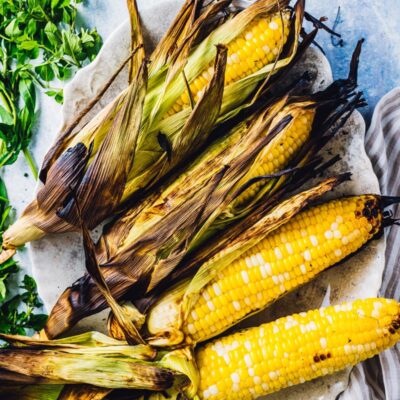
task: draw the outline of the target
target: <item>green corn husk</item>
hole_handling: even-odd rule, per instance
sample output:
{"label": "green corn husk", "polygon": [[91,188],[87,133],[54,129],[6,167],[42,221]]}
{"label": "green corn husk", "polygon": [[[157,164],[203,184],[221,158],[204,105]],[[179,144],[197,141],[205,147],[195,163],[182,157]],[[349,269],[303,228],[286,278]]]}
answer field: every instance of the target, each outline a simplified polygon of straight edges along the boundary
{"label": "green corn husk", "polygon": [[[284,187],[297,179],[286,173],[262,178],[265,184],[261,186],[259,195],[243,209],[238,208],[226,218],[222,219],[223,213],[241,192],[240,182],[257,163],[257,158],[263,148],[283,134],[299,110],[316,109],[315,127],[300,152],[287,160],[289,168],[305,168],[318,150],[336,131],[340,125],[331,131],[330,127],[341,118],[345,121],[360,101],[359,95],[352,96],[356,84],[354,76],[357,66],[355,62],[348,80],[337,82],[325,91],[312,96],[298,98],[285,96],[271,105],[265,110],[261,109],[216,142],[194,162],[190,168],[127,212],[105,230],[96,251],[102,274],[113,296],[117,299],[122,299],[129,293],[134,302],[146,296],[162,284],[167,284],[177,266],[181,267],[199,245],[214,233],[224,229],[254,211],[260,202],[268,204],[272,208],[287,191]],[[79,320],[106,307],[107,303],[99,296],[97,287],[89,276],[85,276],[64,292],[51,312],[45,331],[50,338],[56,337],[70,328]],[[143,321],[143,316],[135,307],[129,306],[130,310]],[[113,335],[121,336],[115,328]]]}
{"label": "green corn husk", "polygon": [[[181,371],[178,367],[172,368],[178,362],[172,363],[177,357],[158,355],[156,351],[146,346],[130,346],[124,341],[119,341],[95,332],[89,332],[84,334],[55,341],[44,341],[36,338],[8,335],[0,335],[1,339],[9,343],[10,347],[0,349],[0,398],[27,400],[72,400],[76,399],[99,400],[107,397],[116,388],[126,389],[161,391],[188,386],[188,379],[185,370]],[[185,357],[189,357],[190,353],[184,352]]]}
{"label": "green corn husk", "polygon": [[0,353],[0,368],[27,377],[39,377],[53,384],[86,384],[111,389],[118,388],[139,389],[159,391],[165,390],[185,381],[181,374],[165,368],[158,361],[144,361],[140,358],[135,358],[136,353],[140,355],[141,350],[125,345],[102,348],[96,348],[96,350],[84,348],[77,349],[49,346],[2,349]]}
{"label": "green corn husk", "polygon": [[[202,2],[187,1],[169,31],[150,58],[149,73],[145,74],[141,29],[134,0],[129,0],[128,4],[131,12],[133,45],[131,69],[131,84],[124,92],[81,129],[76,131],[76,122],[60,134],[55,144],[46,156],[40,176],[44,185],[38,194],[37,199],[30,204],[21,217],[4,235],[2,261],[11,256],[15,248],[50,233],[66,232],[79,229],[79,224],[70,195],[71,187],[76,191],[86,226],[92,228],[109,216],[127,200],[152,186],[161,178],[186,160],[207,141],[214,125],[233,117],[258,98],[257,88],[262,81],[289,65],[296,53],[303,15],[304,0],[299,0],[292,15],[290,40],[278,55],[279,59],[264,66],[255,72],[223,88],[226,57],[224,46],[237,36],[258,16],[276,14],[279,10],[275,0],[260,0],[216,28],[200,41],[203,32],[208,32],[210,23],[230,1],[212,1],[198,13]],[[187,88],[185,81],[191,82],[216,59],[213,77],[203,95],[193,109],[189,106],[174,115],[165,117],[166,113]],[[279,4],[286,13],[288,0],[284,0]]]}

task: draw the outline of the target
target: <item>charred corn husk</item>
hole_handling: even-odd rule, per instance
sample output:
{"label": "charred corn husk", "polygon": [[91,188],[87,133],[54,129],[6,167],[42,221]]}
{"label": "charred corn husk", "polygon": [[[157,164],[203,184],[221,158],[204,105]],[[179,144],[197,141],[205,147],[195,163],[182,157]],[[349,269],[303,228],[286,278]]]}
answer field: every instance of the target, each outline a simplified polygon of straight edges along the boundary
{"label": "charred corn husk", "polygon": [[199,398],[206,400],[252,399],[344,369],[372,357],[397,343],[400,339],[400,306],[397,301],[385,299],[366,299],[306,312],[279,319],[274,322],[227,336],[205,345],[196,352],[196,359],[200,374]]}
{"label": "charred corn husk", "polygon": [[[214,125],[232,117],[245,107],[245,101],[255,94],[258,84],[271,74],[275,73],[290,63],[296,54],[303,12],[304,2],[300,0],[294,13],[286,7],[288,1],[282,1],[279,8],[273,0],[257,2],[216,28],[199,44],[194,41],[204,30],[208,20],[213,17],[227,5],[226,1],[209,3],[197,20],[193,20],[194,12],[189,10],[200,4],[189,1],[185,4],[185,22],[174,43],[156,50],[156,55],[149,67],[149,79],[145,73],[142,78],[133,77],[131,86],[77,133],[72,134],[69,130],[61,136],[46,157],[41,176],[44,186],[34,202],[29,205],[19,220],[4,234],[3,248],[12,252],[4,252],[2,259],[9,257],[14,249],[29,241],[36,240],[48,233],[66,232],[79,229],[74,212],[74,201],[64,202],[73,186],[76,190],[78,199],[81,203],[85,221],[89,227],[94,227],[140,190],[147,189],[172,169],[178,166],[207,141]],[[134,107],[128,106],[129,98],[135,90],[137,82],[143,86],[135,98],[138,104]],[[145,58],[141,51],[137,51],[136,64]],[[110,160],[111,149],[121,155]],[[137,122],[134,128],[124,126],[127,122]],[[137,36],[141,36],[140,27],[136,27]],[[129,136],[129,141],[120,133]],[[42,201],[51,197],[51,202]]]}
{"label": "charred corn husk", "polygon": [[[179,337],[189,343],[204,341],[219,334],[248,316],[266,307],[288,292],[311,280],[322,271],[336,264],[358,250],[383,229],[383,206],[380,196],[372,195],[364,195],[334,200],[312,207],[302,212],[244,252],[238,251],[237,258],[229,253],[229,247],[216,256],[216,260],[209,260],[215,272],[213,278],[197,291],[196,296],[190,309],[186,309],[185,297],[190,288],[198,278],[194,277],[192,282],[184,282],[174,291],[165,294],[153,307],[149,312],[147,326],[150,333],[155,336],[155,343],[159,343],[157,337]],[[181,326],[181,335],[176,333]],[[228,261],[224,253],[229,257]]]}
{"label": "charred corn husk", "polygon": [[110,338],[104,340],[102,335],[98,336],[102,342],[88,345],[80,340],[91,340],[88,335],[74,337],[52,342],[39,340],[18,336],[2,335],[1,338],[9,342],[11,347],[0,350],[0,370],[8,371],[12,373],[27,377],[34,377],[40,383],[39,378],[44,379],[43,383],[64,384],[86,384],[110,389],[119,388],[158,390],[166,390],[185,379],[178,373],[164,368],[154,360],[156,356],[156,352],[147,346],[128,346],[126,342],[116,341]]}

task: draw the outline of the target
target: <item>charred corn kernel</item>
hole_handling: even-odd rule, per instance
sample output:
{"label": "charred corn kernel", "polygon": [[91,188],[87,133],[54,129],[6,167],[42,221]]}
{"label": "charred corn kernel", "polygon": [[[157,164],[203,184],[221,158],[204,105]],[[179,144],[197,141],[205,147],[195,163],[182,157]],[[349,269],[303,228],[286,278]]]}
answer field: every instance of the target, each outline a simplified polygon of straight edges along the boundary
{"label": "charred corn kernel", "polygon": [[261,396],[338,371],[367,359],[396,344],[400,339],[400,304],[393,300],[383,299],[366,299],[294,315],[244,331],[239,332],[207,344],[196,352],[196,359],[200,374],[200,387],[198,393],[201,400],[255,399]]}
{"label": "charred corn kernel", "polygon": [[[287,292],[309,281],[322,271],[342,260],[359,249],[381,230],[382,215],[378,198],[372,195],[365,195],[334,200],[311,208],[299,214],[290,221],[269,235],[225,268],[201,290],[199,298],[182,329],[189,341],[200,342],[215,336],[255,311],[262,309]],[[200,326],[195,323],[192,314],[201,314],[203,309],[205,312]]]}
{"label": "charred corn kernel", "polygon": [[[269,16],[265,16],[257,18],[236,38],[227,44],[228,50],[228,56],[225,77],[226,86],[230,84],[252,74],[252,73],[277,59],[282,48],[288,39],[290,22],[289,13],[285,12],[282,17],[279,13]],[[201,96],[210,80],[212,75],[212,63],[197,77],[189,85],[194,101],[197,102]],[[190,105],[188,94],[182,94],[173,107],[167,112],[167,116],[170,116],[186,107]]]}
{"label": "charred corn kernel", "polygon": [[[315,115],[315,109],[310,109],[302,110],[293,120],[291,124],[267,146],[263,150],[258,157],[254,165],[244,177],[239,182],[237,187],[240,187],[253,178],[264,175],[268,175],[279,172],[287,167],[294,155],[298,153],[301,148],[306,142],[309,139]],[[252,185],[243,193],[239,197],[227,211],[229,214],[229,209],[242,206],[256,197],[261,188],[265,185],[265,181],[261,181]]]}

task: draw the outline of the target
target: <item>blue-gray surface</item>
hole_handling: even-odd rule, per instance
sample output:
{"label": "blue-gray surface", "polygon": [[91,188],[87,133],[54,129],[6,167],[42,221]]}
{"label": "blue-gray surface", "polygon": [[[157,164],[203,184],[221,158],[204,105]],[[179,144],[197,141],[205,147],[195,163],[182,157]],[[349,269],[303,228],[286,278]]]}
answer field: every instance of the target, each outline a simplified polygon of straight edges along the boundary
{"label": "blue-gray surface", "polygon": [[347,74],[349,60],[354,47],[359,38],[365,38],[359,73],[359,87],[364,90],[368,105],[362,112],[368,123],[378,100],[389,91],[400,84],[400,0],[306,0],[308,11],[317,17],[324,16],[328,17],[327,25],[331,27],[335,20],[340,6],[340,22],[335,30],[343,36],[343,46],[333,45],[339,41],[333,42],[328,34],[323,32],[319,34],[318,41],[324,49],[331,63],[335,78],[343,77]]}

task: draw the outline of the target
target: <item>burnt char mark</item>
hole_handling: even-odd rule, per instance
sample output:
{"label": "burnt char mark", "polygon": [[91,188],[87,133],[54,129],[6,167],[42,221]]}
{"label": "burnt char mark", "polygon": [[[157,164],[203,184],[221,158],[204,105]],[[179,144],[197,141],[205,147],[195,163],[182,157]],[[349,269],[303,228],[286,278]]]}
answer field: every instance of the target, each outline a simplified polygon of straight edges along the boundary
{"label": "burnt char mark", "polygon": [[313,360],[316,363],[329,359],[333,356],[332,355],[330,352],[325,353],[327,354],[323,353],[314,355]]}
{"label": "burnt char mark", "polygon": [[364,208],[363,208],[361,213],[358,211],[355,212],[356,217],[358,218],[362,216],[366,218],[372,226],[374,231],[379,223],[377,220],[382,212],[382,211],[381,207],[377,198],[372,198],[365,201]]}

